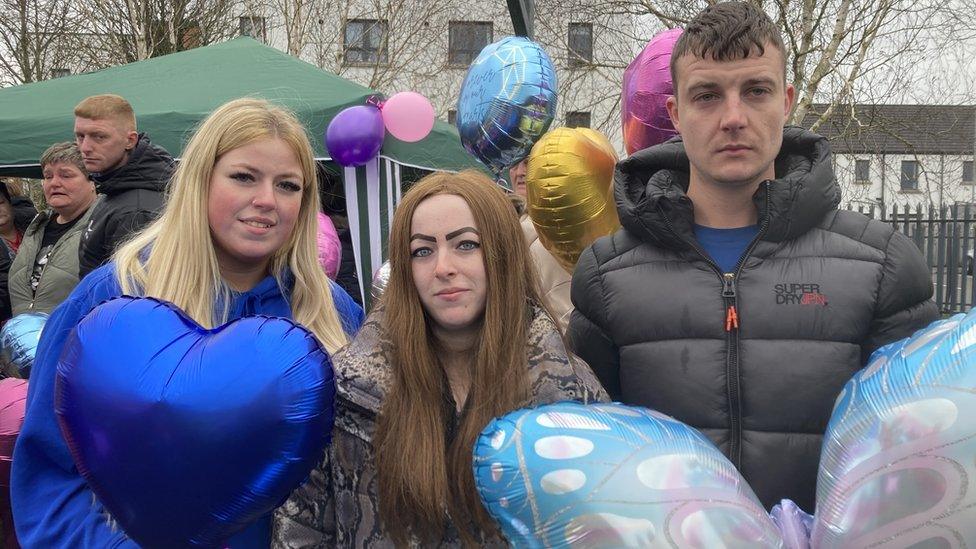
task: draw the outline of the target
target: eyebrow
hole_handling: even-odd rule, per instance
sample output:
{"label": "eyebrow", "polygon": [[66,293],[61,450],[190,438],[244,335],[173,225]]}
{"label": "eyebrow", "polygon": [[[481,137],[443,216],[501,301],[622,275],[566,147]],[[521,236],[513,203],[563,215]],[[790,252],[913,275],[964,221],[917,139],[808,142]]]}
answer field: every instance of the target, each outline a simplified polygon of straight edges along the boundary
{"label": "eyebrow", "polygon": [[[259,174],[263,174],[264,172],[256,167],[244,162],[239,162],[231,165],[232,168],[243,168],[248,170]],[[288,172],[278,175],[281,177],[291,179],[303,179],[303,176],[295,172]]]}
{"label": "eyebrow", "polygon": [[[480,236],[480,233],[475,229],[473,227],[465,226],[449,233],[445,234],[445,240],[451,240],[462,234],[469,232],[473,233],[476,235]],[[417,239],[436,243],[436,239],[435,237],[419,233],[411,234],[410,240],[417,240]]]}
{"label": "eyebrow", "polygon": [[751,86],[755,85],[760,84],[771,86],[775,86],[777,82],[773,79],[768,77],[760,77],[756,78],[752,78],[745,81],[744,86]]}
{"label": "eyebrow", "polygon": [[688,93],[692,93],[698,91],[709,90],[714,90],[720,88],[719,84],[715,82],[701,82],[693,85],[688,88]]}
{"label": "eyebrow", "polygon": [[449,233],[445,235],[447,240],[450,240],[466,232],[470,232],[476,235],[480,236],[480,234],[477,230],[472,227],[465,226]]}

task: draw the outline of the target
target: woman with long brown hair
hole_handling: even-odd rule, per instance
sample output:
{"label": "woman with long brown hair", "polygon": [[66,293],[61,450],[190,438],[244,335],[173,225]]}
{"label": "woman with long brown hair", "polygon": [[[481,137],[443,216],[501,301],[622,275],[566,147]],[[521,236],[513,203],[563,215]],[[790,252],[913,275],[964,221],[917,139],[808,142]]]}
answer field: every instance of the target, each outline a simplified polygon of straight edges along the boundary
{"label": "woman with long brown hair", "polygon": [[274,538],[276,547],[335,546],[435,546],[484,545],[502,542],[476,491],[472,470],[472,451],[476,437],[492,418],[522,407],[564,400],[596,401],[608,398],[588,367],[567,351],[560,332],[541,299],[537,279],[518,221],[504,193],[485,176],[471,170],[457,174],[437,173],[420,180],[403,198],[394,216],[389,244],[391,272],[383,298],[352,343],[333,357],[338,383],[337,421],[332,444],[321,466],[278,512]]}

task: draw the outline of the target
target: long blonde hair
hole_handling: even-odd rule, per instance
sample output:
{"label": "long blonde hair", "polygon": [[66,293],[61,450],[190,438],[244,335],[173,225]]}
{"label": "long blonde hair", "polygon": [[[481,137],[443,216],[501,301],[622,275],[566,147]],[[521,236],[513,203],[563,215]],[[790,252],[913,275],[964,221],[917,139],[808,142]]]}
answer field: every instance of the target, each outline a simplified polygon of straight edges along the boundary
{"label": "long blonde hair", "polygon": [[[347,343],[347,339],[333,301],[329,283],[317,260],[316,234],[319,203],[312,150],[304,128],[291,113],[264,100],[238,99],[224,104],[207,117],[190,140],[171,182],[165,207],[159,218],[117,250],[114,256],[119,282],[124,293],[153,296],[174,303],[202,326],[212,327],[226,321],[232,291],[222,279],[209,227],[207,208],[213,166],[224,153],[264,138],[277,138],[288,144],[299,159],[304,180],[302,200],[295,228],[287,241],[271,258],[270,271],[284,292],[283,278],[289,269],[295,279],[290,298],[293,320],[309,329],[331,354]],[[214,304],[219,301],[224,304],[224,310],[216,312]]]}
{"label": "long blonde hair", "polygon": [[[384,529],[398,545],[406,544],[410,534],[431,542],[443,533],[446,512],[452,518],[466,545],[476,544],[479,531],[491,535],[496,528],[481,503],[473,482],[472,451],[476,437],[491,419],[524,405],[530,399],[526,347],[531,319],[529,301],[542,305],[536,273],[518,220],[511,205],[497,185],[479,172],[468,171],[457,174],[437,173],[424,178],[405,194],[395,213],[389,239],[391,274],[382,301],[385,310],[383,324],[393,375],[373,440],[378,478],[379,509]],[[479,232],[487,282],[486,306],[480,335],[472,361],[471,384],[463,413],[452,441],[447,441],[446,427],[453,419],[454,410],[445,404],[445,392],[449,390],[432,334],[429,319],[422,306],[412,275],[409,241],[413,216],[418,205],[429,197],[445,194],[460,196],[469,205]]]}

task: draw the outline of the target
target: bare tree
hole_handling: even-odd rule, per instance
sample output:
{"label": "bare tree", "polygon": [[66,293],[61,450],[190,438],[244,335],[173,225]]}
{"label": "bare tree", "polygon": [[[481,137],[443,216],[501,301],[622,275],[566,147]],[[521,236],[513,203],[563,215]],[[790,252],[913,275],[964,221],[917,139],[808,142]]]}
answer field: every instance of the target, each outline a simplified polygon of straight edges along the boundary
{"label": "bare tree", "polygon": [[[973,100],[972,71],[959,71],[959,64],[949,64],[933,75],[933,62],[953,52],[961,64],[973,57],[976,11],[973,0],[752,0],[755,4],[766,10],[782,32],[786,49],[789,82],[797,89],[797,101],[790,121],[794,123],[803,121],[814,102],[832,106],[809,123],[814,129],[830,116],[836,106],[860,102],[883,102],[908,96],[920,101],[945,100],[947,89],[964,91],[955,93],[957,101]],[[655,34],[666,28],[681,26],[715,0],[596,0],[582,3],[571,0],[545,0],[553,12],[579,13],[581,20],[594,21],[594,36],[601,35],[608,48],[587,67],[589,71],[621,74],[621,63],[625,66],[639,50],[627,51],[626,45],[643,45]],[[618,24],[621,17],[633,17],[634,24],[629,26]],[[618,88],[606,92],[607,97],[620,93]],[[544,26],[547,19],[536,20]]]}
{"label": "bare tree", "polygon": [[[426,0],[245,0],[245,12],[268,18],[274,33],[284,38],[284,43],[275,45],[322,68],[363,85],[388,94],[406,90],[416,90],[428,96],[443,116],[456,98],[466,67],[449,66],[445,57],[449,21],[479,19],[489,20],[506,13],[504,4],[471,9],[456,0],[433,2]],[[357,55],[350,55],[350,48],[359,50]],[[363,55],[363,48],[370,50],[369,55]],[[492,13],[477,14],[487,9]]]}
{"label": "bare tree", "polygon": [[76,32],[79,21],[68,0],[4,0],[0,6],[0,84],[19,84],[43,80],[51,77],[51,69],[66,66],[64,58],[67,52],[52,47],[64,34]]}
{"label": "bare tree", "polygon": [[107,64],[121,64],[193,48],[222,40],[232,35],[236,29],[230,15],[237,2],[229,0],[76,0],[79,11],[86,21],[88,32],[102,38],[91,45],[90,57],[96,65],[103,63],[102,59],[107,55]]}

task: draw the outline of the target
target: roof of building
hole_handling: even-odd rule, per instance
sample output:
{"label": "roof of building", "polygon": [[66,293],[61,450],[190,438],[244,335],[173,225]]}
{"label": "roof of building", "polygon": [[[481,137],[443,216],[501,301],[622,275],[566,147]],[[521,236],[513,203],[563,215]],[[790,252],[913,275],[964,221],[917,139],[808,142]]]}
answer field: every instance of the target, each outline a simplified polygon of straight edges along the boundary
{"label": "roof of building", "polygon": [[[976,148],[976,105],[905,105],[862,104],[858,105],[837,105],[829,118],[814,131],[830,139],[832,151],[836,153],[932,154],[973,155]],[[827,105],[813,104],[801,124],[808,129],[826,111]]]}

